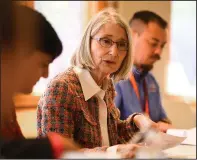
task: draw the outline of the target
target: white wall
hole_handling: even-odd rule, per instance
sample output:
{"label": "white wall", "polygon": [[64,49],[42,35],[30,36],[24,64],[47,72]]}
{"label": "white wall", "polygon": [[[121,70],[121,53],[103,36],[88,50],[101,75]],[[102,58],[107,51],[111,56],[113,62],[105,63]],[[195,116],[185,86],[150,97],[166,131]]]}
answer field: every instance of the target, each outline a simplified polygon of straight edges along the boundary
{"label": "white wall", "polygon": [[[167,66],[169,59],[169,46],[167,45],[163,52],[162,57],[162,59],[158,62],[156,64],[152,72],[157,80],[160,86],[161,93],[163,105],[169,117],[172,121],[174,126],[178,128],[190,128],[196,126],[196,112],[191,107],[184,103],[178,102],[174,100],[170,100],[165,97],[164,94],[165,93],[166,77]],[[125,19],[128,23],[129,20],[136,11],[143,10],[150,10],[157,13],[161,16],[169,23],[170,23],[171,8],[171,2],[169,1],[120,1],[119,4],[119,12]]]}
{"label": "white wall", "polygon": [[28,109],[24,109],[20,110],[21,109],[16,109],[17,116],[17,120],[21,128],[23,135],[27,138],[33,138],[37,137],[37,115],[36,108],[32,108]]}

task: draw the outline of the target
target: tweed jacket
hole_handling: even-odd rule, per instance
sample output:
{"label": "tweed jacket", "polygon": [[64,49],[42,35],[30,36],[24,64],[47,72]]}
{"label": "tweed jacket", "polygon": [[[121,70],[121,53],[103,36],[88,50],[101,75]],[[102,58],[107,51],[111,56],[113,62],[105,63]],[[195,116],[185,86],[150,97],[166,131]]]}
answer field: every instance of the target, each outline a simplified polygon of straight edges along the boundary
{"label": "tweed jacket", "polygon": [[[102,146],[102,141],[100,125],[99,120],[99,107],[98,101],[96,96],[92,97],[86,101],[85,100],[80,82],[76,74],[73,70],[73,66],[66,71],[56,76],[48,85],[46,90],[39,100],[37,111],[37,125],[38,137],[44,136],[49,132],[56,132],[62,134],[63,136],[71,138],[83,148],[96,149],[105,151],[108,146]],[[123,121],[119,119],[120,115],[119,110],[115,107],[114,103],[115,91],[111,79],[107,79],[108,83],[104,99],[106,103],[108,115],[107,116],[109,138],[110,146],[118,144],[122,144],[128,142],[137,131],[135,126],[133,126],[132,115],[126,120]]]}

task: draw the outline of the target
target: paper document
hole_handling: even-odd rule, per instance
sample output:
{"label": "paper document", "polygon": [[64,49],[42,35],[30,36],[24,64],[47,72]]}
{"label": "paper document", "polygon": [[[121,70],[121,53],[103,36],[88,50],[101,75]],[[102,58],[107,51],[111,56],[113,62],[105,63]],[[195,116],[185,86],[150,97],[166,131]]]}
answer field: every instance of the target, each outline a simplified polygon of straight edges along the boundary
{"label": "paper document", "polygon": [[196,159],[196,146],[188,145],[178,145],[178,146],[168,149],[164,150],[164,152],[168,158],[183,159]]}
{"label": "paper document", "polygon": [[142,133],[140,133],[140,132],[133,137],[129,143],[141,143],[149,147],[157,148],[163,150],[174,147],[181,144],[186,138],[187,137],[176,136],[168,134],[161,132],[156,132],[153,130],[147,130],[146,132]]}
{"label": "paper document", "polygon": [[169,129],[167,130],[167,134],[181,137],[186,137],[186,138],[181,144],[191,145],[195,145],[196,147],[196,128],[194,128],[190,129],[186,130],[188,129]]}
{"label": "paper document", "polygon": [[160,145],[162,145],[162,149],[165,149],[163,150],[174,147],[181,144],[186,138],[187,137],[182,137],[171,135],[161,132],[160,132],[162,140],[162,144]]}

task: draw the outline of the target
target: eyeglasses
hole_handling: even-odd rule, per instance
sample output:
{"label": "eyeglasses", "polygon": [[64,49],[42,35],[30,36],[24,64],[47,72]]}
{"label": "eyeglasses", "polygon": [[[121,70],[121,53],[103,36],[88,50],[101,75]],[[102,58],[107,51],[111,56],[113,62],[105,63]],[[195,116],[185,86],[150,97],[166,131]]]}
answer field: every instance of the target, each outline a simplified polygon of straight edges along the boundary
{"label": "eyeglasses", "polygon": [[106,48],[110,48],[114,43],[116,43],[118,50],[123,51],[127,51],[128,49],[128,42],[124,41],[121,41],[115,42],[108,38],[104,37],[105,38],[91,37],[93,39],[98,41],[100,45]]}

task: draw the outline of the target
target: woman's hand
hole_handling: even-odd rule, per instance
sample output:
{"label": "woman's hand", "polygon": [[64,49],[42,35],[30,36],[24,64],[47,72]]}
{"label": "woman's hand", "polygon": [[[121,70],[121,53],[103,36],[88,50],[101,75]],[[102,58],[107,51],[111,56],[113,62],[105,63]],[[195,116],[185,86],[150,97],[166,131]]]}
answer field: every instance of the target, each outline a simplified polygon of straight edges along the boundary
{"label": "woman's hand", "polygon": [[157,130],[159,130],[158,125],[158,124],[154,122],[149,118],[142,114],[138,114],[140,115],[135,115],[135,118],[134,116],[133,120],[137,127],[141,130],[145,130],[149,128],[153,128]]}
{"label": "woman's hand", "polygon": [[140,145],[134,144],[119,144],[121,145],[117,145],[117,152],[121,157],[122,158],[134,158],[138,149],[140,148]]}

